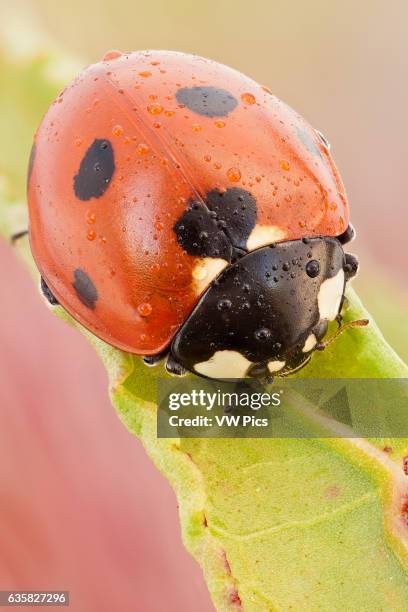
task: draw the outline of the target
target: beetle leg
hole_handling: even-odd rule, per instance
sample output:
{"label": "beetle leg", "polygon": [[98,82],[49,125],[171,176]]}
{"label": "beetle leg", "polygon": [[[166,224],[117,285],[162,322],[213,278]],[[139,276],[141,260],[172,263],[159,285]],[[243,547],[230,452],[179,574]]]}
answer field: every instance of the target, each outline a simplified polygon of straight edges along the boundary
{"label": "beetle leg", "polygon": [[26,230],[22,230],[11,235],[10,240],[12,244],[13,244],[19,240],[27,235],[28,235],[28,229],[24,229]]}
{"label": "beetle leg", "polygon": [[154,355],[143,356],[143,361],[146,366],[151,367],[157,366],[162,359],[165,358],[168,353],[168,351],[164,351],[164,352]]}
{"label": "beetle leg", "polygon": [[170,353],[166,361],[165,367],[167,372],[172,375],[177,376],[184,376],[187,372],[186,368],[179,363],[174,358]]}
{"label": "beetle leg", "polygon": [[248,372],[248,376],[252,378],[257,380],[261,385],[265,385],[272,384],[273,380],[273,377],[269,371],[266,363],[259,364],[255,364],[250,368]]}
{"label": "beetle leg", "polygon": [[54,306],[59,305],[58,301],[52,293],[48,286],[43,278],[44,277],[41,277],[40,284],[40,286],[42,293],[49,303]]}

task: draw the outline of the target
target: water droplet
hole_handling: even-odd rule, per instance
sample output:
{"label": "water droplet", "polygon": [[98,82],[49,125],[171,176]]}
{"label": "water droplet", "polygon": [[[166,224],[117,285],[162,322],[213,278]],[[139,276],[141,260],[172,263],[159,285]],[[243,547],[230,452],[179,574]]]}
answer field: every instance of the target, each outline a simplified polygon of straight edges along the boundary
{"label": "water droplet", "polygon": [[96,237],[96,232],[93,230],[89,230],[87,234],[87,239],[90,241],[94,241]]}
{"label": "water droplet", "polygon": [[285,159],[281,159],[279,163],[279,164],[282,170],[289,171],[290,167],[290,165],[289,161]]}
{"label": "water droplet", "polygon": [[81,146],[83,142],[82,138],[76,138],[75,142],[75,146],[79,147]]}
{"label": "water droplet", "polygon": [[87,223],[90,224],[94,224],[96,220],[96,216],[95,213],[88,212],[87,217]]}
{"label": "water droplet", "polygon": [[226,124],[226,122],[222,120],[216,120],[215,122],[215,126],[218,128],[224,128]]}
{"label": "water droplet", "polygon": [[122,56],[123,54],[121,51],[117,50],[111,50],[107,52],[106,53],[103,58],[102,61],[107,62],[118,58]]}
{"label": "water droplet", "polygon": [[318,261],[316,260],[312,260],[307,263],[306,268],[306,272],[309,277],[314,278],[319,275],[320,269],[320,265]]}
{"label": "water droplet", "polygon": [[120,125],[115,125],[112,130],[113,135],[118,136],[118,137],[123,135],[124,131],[122,126]]}
{"label": "water droplet", "polygon": [[151,314],[153,309],[152,308],[151,304],[146,302],[142,302],[144,303],[139,304],[137,308],[139,314],[143,317],[147,317]]}
{"label": "water droplet", "polygon": [[165,116],[170,117],[174,115],[175,113],[175,111],[169,110],[165,110],[164,113]]}
{"label": "water droplet", "polygon": [[209,155],[204,155],[204,161],[209,162],[211,161],[211,156]]}
{"label": "water droplet", "polygon": [[234,168],[230,168],[227,172],[227,175],[228,179],[232,182],[238,182],[241,178],[241,173],[239,169],[235,167],[232,167]]}
{"label": "water droplet", "polygon": [[283,271],[289,271],[290,267],[290,263],[288,262],[284,262],[282,266]]}
{"label": "water droplet", "polygon": [[150,71],[142,71],[137,74],[142,77],[147,78],[153,75],[152,74]]}
{"label": "water droplet", "polygon": [[156,102],[153,103],[148,105],[147,108],[148,112],[153,115],[158,115],[162,113],[163,112],[163,108],[161,104]]}
{"label": "water droplet", "polygon": [[196,124],[196,123],[192,125],[192,131],[197,132],[201,131],[202,128],[200,124]]}
{"label": "water droplet", "polygon": [[224,299],[220,299],[217,304],[217,308],[220,310],[229,310],[232,306],[232,301],[227,298],[222,298]]}
{"label": "water droplet", "polygon": [[269,339],[271,335],[271,331],[267,328],[262,328],[254,332],[255,339],[258,341],[263,342]]}
{"label": "water droplet", "polygon": [[142,156],[146,155],[149,151],[149,147],[145,144],[143,143],[139,143],[136,149],[136,150],[138,154]]}
{"label": "water droplet", "polygon": [[256,99],[254,95],[250,93],[246,92],[241,95],[241,97],[242,101],[247,104],[249,105],[253,105],[256,103]]}

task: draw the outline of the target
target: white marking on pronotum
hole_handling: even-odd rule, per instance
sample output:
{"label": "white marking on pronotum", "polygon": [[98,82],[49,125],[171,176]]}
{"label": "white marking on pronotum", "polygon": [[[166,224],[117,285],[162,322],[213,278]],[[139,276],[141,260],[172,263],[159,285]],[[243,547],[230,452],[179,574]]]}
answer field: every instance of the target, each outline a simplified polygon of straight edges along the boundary
{"label": "white marking on pronotum", "polygon": [[268,363],[268,369],[271,373],[276,372],[280,370],[285,366],[286,362],[284,361],[272,361]]}
{"label": "white marking on pronotum", "polygon": [[192,271],[193,283],[194,289],[197,295],[200,295],[229,263],[225,260],[220,258],[211,258],[207,257],[197,261]]}
{"label": "white marking on pronotum", "polygon": [[284,230],[276,226],[268,225],[256,225],[252,231],[247,241],[247,248],[249,252],[263,246],[266,246],[282,240],[286,238],[287,234]]}
{"label": "white marking on pronotum", "polygon": [[254,364],[236,351],[226,350],[222,350],[214,353],[214,354],[208,361],[195,364],[194,369],[198,373],[211,378],[243,378],[245,377],[249,367]]}
{"label": "white marking on pronotum", "polygon": [[320,317],[321,319],[334,320],[338,313],[342,296],[344,291],[344,273],[341,268],[338,273],[333,277],[326,280],[321,284],[318,296],[318,305]]}
{"label": "white marking on pronotum", "polygon": [[317,342],[317,340],[314,334],[313,333],[308,336],[302,349],[302,352],[306,353],[311,351],[316,346]]}

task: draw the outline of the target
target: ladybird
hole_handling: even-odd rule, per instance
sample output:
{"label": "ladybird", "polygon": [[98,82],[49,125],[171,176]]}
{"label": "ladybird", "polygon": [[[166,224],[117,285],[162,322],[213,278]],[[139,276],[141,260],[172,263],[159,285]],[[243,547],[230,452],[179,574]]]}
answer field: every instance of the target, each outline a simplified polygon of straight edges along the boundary
{"label": "ladybird", "polygon": [[166,369],[175,375],[190,372],[216,379],[254,377],[264,380],[291,373],[307,363],[315,349],[324,348],[329,321],[340,320],[346,282],[357,273],[358,259],[343,252],[343,245],[354,236],[345,191],[325,138],[299,115],[265,88],[237,71],[202,57],[167,51],[108,53],[102,61],[86,68],[52,103],[35,136],[28,171],[29,235],[33,256],[40,272],[43,293],[52,304],[58,304],[95,335],[117,348],[142,356],[147,365],[153,365],[166,355]]}

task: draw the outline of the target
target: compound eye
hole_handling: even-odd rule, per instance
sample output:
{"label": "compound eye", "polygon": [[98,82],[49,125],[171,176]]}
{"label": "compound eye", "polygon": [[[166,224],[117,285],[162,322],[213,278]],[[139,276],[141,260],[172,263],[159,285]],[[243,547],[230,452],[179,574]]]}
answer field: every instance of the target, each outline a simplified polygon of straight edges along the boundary
{"label": "compound eye", "polygon": [[328,151],[330,151],[331,147],[330,143],[329,142],[325,136],[318,130],[317,129],[315,130],[321,141]]}
{"label": "compound eye", "polygon": [[351,254],[347,253],[345,255],[344,273],[345,271],[346,279],[348,280],[356,275],[358,271],[359,263],[357,257]]}

